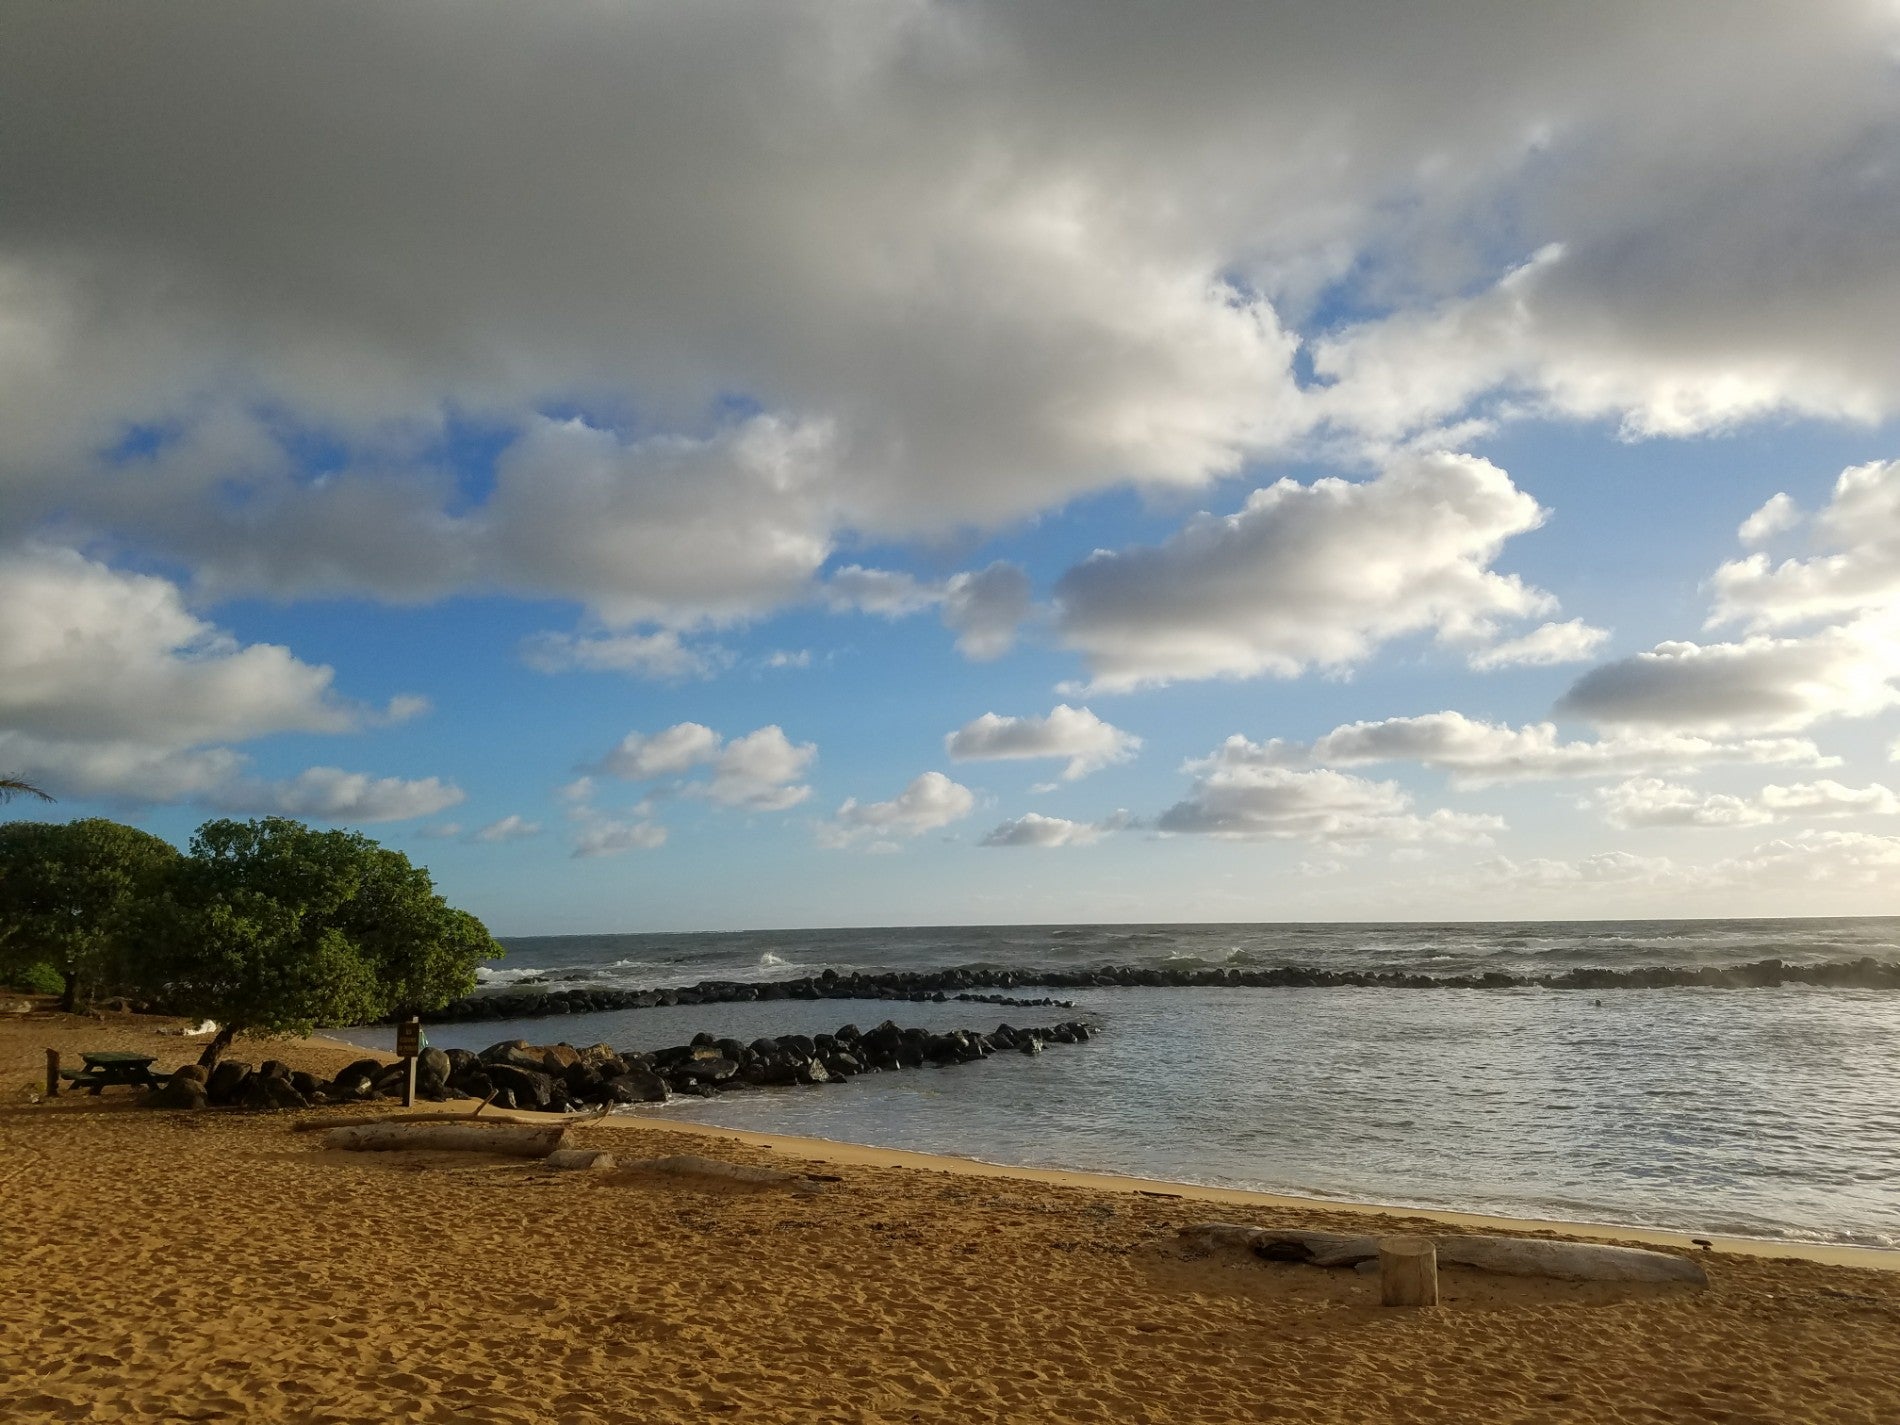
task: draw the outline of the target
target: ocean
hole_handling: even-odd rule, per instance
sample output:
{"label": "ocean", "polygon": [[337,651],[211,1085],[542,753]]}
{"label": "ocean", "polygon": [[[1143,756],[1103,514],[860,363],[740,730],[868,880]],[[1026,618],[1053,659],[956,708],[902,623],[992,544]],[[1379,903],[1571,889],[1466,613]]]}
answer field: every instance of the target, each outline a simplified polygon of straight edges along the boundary
{"label": "ocean", "polygon": [[[1823,988],[1485,989],[1219,987],[1062,989],[1074,1012],[967,1004],[798,999],[667,1007],[435,1026],[432,1043],[477,1049],[507,1037],[653,1050],[705,1032],[742,1039],[879,1022],[982,1029],[1083,1017],[1103,1030],[1092,1042],[950,1068],[869,1074],[835,1086],[760,1090],[639,1109],[669,1118],[1041,1167],[1059,1167],[1344,1200],[1732,1235],[1900,1248],[1900,992]],[[1572,969],[1703,968],[1778,958],[1791,964],[1900,960],[1900,918],[1441,924],[1012,926],[509,937],[507,958],[481,972],[489,988],[658,988],[710,979],[763,981],[819,974],[948,968],[1222,967],[1547,975]],[[393,1031],[364,1028],[344,1037],[387,1048]]]}

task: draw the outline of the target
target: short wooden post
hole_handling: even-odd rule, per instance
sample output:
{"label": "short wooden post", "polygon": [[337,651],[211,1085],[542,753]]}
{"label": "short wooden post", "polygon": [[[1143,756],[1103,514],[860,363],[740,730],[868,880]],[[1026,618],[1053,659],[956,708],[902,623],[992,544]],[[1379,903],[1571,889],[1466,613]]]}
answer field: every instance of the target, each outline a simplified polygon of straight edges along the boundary
{"label": "short wooden post", "polygon": [[58,1097],[60,1090],[60,1068],[61,1060],[60,1051],[50,1048],[45,1050],[46,1062],[46,1097],[51,1098]]}
{"label": "short wooden post", "polygon": [[410,1016],[398,1025],[396,1053],[405,1060],[405,1069],[402,1106],[406,1108],[413,1107],[416,1095],[418,1059],[421,1047],[421,1025],[418,1017]]}
{"label": "short wooden post", "polygon": [[1382,1306],[1436,1306],[1439,1302],[1435,1245],[1430,1238],[1411,1236],[1381,1238],[1378,1243]]}

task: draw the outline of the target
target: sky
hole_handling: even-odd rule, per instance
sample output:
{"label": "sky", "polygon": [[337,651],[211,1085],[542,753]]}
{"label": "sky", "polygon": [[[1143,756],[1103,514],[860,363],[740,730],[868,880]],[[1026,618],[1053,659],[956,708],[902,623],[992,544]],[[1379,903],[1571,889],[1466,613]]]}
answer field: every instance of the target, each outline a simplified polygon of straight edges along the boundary
{"label": "sky", "polygon": [[112,815],[183,843],[207,817],[280,815],[358,829],[430,866],[441,891],[505,934],[884,924],[1895,914],[1900,895],[1900,3],[1260,4],[960,0],[128,6],[72,0],[10,13],[0,83],[0,768],[58,796],[8,815]]}

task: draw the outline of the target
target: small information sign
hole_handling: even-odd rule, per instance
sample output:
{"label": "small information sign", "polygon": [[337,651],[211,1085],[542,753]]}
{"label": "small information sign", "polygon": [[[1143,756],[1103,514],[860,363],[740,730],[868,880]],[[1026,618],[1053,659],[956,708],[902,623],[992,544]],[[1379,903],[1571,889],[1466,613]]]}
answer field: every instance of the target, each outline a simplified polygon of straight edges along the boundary
{"label": "small information sign", "polygon": [[421,1024],[419,1019],[413,1017],[399,1023],[396,1041],[396,1054],[402,1058],[414,1058],[419,1055],[421,1046]]}

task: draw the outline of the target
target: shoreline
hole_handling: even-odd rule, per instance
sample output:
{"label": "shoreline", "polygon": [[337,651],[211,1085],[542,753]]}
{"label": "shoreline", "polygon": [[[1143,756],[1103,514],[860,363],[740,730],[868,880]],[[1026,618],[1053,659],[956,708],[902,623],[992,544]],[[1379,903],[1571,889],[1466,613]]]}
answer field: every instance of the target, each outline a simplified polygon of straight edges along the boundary
{"label": "shoreline", "polygon": [[[1694,1250],[1697,1237],[1712,1243],[1714,1252],[1770,1258],[1790,1258],[1824,1264],[1900,1273],[1900,1249],[1691,1231],[1573,1219],[1531,1217],[1303,1195],[1259,1189],[1230,1188],[1076,1168],[1035,1167],[932,1152],[678,1120],[651,1110],[636,1109],[589,1120],[590,1125],[621,1131],[638,1124],[697,1137],[729,1141],[833,1165],[914,1169],[972,1177],[1020,1181],[1126,1195],[1147,1195],[1218,1204],[1419,1220],[1470,1230],[1547,1234]],[[300,1043],[388,1059],[392,1054],[320,1033]],[[515,1112],[517,1116],[552,1122],[574,1122],[574,1115]],[[443,1105],[428,1104],[417,1109],[440,1111]]]}
{"label": "shoreline", "polygon": [[[595,1120],[595,1125],[615,1130],[636,1123],[697,1137],[722,1139],[830,1165],[911,1169],[971,1177],[1023,1181],[1109,1193],[1168,1197],[1195,1202],[1429,1221],[1468,1230],[1503,1231],[1631,1242],[1693,1251],[1696,1236],[1711,1242],[1717,1252],[1900,1272],[1900,1250],[1861,1246],[1674,1231],[1662,1228],[1476,1213],[1221,1187],[1068,1168],[1049,1168],[993,1163],[980,1159],[666,1119],[656,1113],[635,1111]],[[532,1118],[572,1121],[571,1116],[534,1114]]]}

